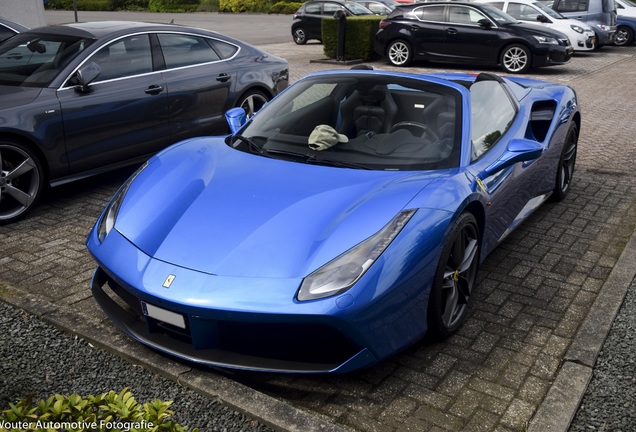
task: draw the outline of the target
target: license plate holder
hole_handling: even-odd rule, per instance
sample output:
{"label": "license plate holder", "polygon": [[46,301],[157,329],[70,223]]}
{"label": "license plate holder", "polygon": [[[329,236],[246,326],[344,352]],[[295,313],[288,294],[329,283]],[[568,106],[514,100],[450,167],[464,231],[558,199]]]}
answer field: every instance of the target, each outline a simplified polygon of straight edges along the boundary
{"label": "license plate holder", "polygon": [[174,326],[182,329],[186,329],[186,325],[184,316],[166,309],[141,301],[141,307],[144,315],[154,319]]}

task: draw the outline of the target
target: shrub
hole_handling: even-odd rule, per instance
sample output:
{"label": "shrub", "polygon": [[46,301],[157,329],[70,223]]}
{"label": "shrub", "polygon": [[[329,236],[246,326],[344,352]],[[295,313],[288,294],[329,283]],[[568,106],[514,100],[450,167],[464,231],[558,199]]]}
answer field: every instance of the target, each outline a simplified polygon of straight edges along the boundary
{"label": "shrub", "polygon": [[[74,394],[69,396],[55,395],[32,404],[33,395],[19,401],[15,404],[9,404],[9,408],[0,413],[0,427],[16,431],[51,430],[134,430],[140,432],[160,431],[171,432],[182,432],[186,430],[183,426],[177,424],[171,419],[173,412],[169,408],[172,402],[163,402],[157,399],[152,402],[141,405],[136,402],[129,390],[125,388],[119,393],[112,391],[95,396],[91,395],[84,397]],[[191,431],[198,432],[198,428]]]}
{"label": "shrub", "polygon": [[219,12],[220,10],[220,0],[201,0],[199,6],[197,10],[200,12]]}
{"label": "shrub", "polygon": [[[347,17],[346,22],[345,45],[345,59],[350,60],[355,59],[370,60],[374,58],[375,54],[373,49],[374,37],[379,28],[379,23],[384,16],[374,16],[367,16]],[[335,19],[322,19],[322,37],[324,54],[329,58],[336,58],[338,42],[338,21]]]}
{"label": "shrub", "polygon": [[195,12],[199,5],[199,0],[149,0],[148,5],[148,11],[153,12]]}
{"label": "shrub", "polygon": [[301,2],[285,1],[279,1],[271,6],[268,13],[273,14],[292,14],[296,12],[300,8],[302,4]]}
{"label": "shrub", "polygon": [[223,12],[239,13],[244,12],[268,12],[273,2],[270,0],[220,0],[220,11]]}
{"label": "shrub", "polygon": [[[115,10],[112,0],[77,0],[77,10],[84,11],[110,11]],[[73,0],[49,0],[47,7],[49,9],[73,10]]]}

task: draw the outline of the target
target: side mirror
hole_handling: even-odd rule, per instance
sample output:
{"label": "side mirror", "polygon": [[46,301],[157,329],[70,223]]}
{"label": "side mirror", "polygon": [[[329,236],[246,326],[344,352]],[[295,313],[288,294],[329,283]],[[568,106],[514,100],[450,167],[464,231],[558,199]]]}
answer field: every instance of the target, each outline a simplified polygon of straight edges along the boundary
{"label": "side mirror", "polygon": [[509,143],[507,148],[500,158],[488,167],[486,169],[480,177],[485,178],[490,176],[519,162],[525,162],[538,159],[542,154],[544,149],[541,144],[535,141],[524,139],[514,139]]}
{"label": "side mirror", "polygon": [[75,76],[78,84],[75,88],[75,90],[81,93],[86,93],[90,92],[89,84],[98,76],[101,71],[100,67],[97,63],[93,62],[89,62],[78,69]]}
{"label": "side mirror", "polygon": [[482,18],[484,19],[481,19],[477,22],[479,26],[487,29],[492,27],[492,22],[488,19],[486,18]]}
{"label": "side mirror", "polygon": [[239,107],[228,110],[225,114],[226,120],[228,124],[232,134],[237,133],[245,124],[247,120],[247,116],[245,110]]}
{"label": "side mirror", "polygon": [[537,21],[542,22],[544,23],[548,21],[547,17],[546,17],[543,15],[539,14],[536,19]]}

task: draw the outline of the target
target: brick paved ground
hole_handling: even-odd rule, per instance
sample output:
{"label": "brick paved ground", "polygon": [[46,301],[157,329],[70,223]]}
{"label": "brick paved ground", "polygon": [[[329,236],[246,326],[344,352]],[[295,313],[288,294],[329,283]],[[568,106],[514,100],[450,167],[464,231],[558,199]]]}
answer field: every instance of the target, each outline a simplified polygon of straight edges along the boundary
{"label": "brick paved ground", "polygon": [[[197,371],[205,375],[222,374],[342,427],[362,431],[522,431],[544,398],[577,331],[636,225],[636,176],[632,168],[636,157],[636,124],[632,119],[636,90],[636,47],[604,49],[598,53],[575,57],[567,67],[537,70],[535,77],[572,84],[581,99],[583,117],[576,176],[570,195],[562,203],[545,205],[501,245],[483,264],[468,323],[446,343],[432,345],[424,341],[371,369],[351,375],[333,377],[235,373],[210,370]],[[0,299],[25,291],[31,302],[48,301],[47,306],[73,311],[84,329],[97,324],[112,327],[89,295],[88,284],[94,265],[84,247],[85,236],[110,196],[131,171],[126,170],[54,189],[28,219],[0,229]],[[263,47],[291,60],[292,79],[333,66],[309,62],[309,58],[321,58],[321,46],[313,45],[298,47],[290,43]],[[424,64],[415,70],[422,72],[436,70]],[[444,65],[443,70],[461,70]]]}

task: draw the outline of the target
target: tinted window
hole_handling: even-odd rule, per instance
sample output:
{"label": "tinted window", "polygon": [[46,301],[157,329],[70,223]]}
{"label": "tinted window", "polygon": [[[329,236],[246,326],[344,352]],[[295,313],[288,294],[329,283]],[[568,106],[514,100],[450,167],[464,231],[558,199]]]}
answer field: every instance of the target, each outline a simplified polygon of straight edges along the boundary
{"label": "tinted window", "polygon": [[223,42],[218,40],[208,39],[207,42],[219,53],[220,57],[224,59],[231,58],[238,51],[238,47],[229,43]]}
{"label": "tinted window", "polygon": [[569,12],[588,11],[588,0],[564,0],[559,2],[556,9],[560,12]]}
{"label": "tinted window", "polygon": [[101,71],[97,79],[99,81],[119,78],[151,72],[152,70],[152,58],[150,44],[148,34],[130,36],[119,40],[98,50],[91,59],[97,63],[100,67]]}
{"label": "tinted window", "polygon": [[324,11],[323,13],[324,15],[333,16],[336,11],[345,9],[341,5],[333,3],[325,3],[323,7]]}
{"label": "tinted window", "polygon": [[489,4],[494,7],[500,10],[503,10],[504,3],[502,2],[490,2],[487,4]]}
{"label": "tinted window", "polygon": [[319,3],[314,3],[310,4],[307,4],[305,7],[305,13],[312,14],[320,14],[321,12]]}
{"label": "tinted window", "polygon": [[0,83],[10,85],[19,85],[41,87],[48,85],[68,63],[90,44],[92,40],[79,39],[74,37],[28,33],[21,33],[3,43],[0,49]]}
{"label": "tinted window", "polygon": [[468,7],[458,6],[449,6],[449,22],[454,23],[465,24],[469,24],[478,25],[479,20],[487,18],[485,16],[476,10]]}
{"label": "tinted window", "polygon": [[0,26],[0,41],[4,40],[15,34],[16,33],[2,26]]}
{"label": "tinted window", "polygon": [[507,93],[501,84],[496,81],[480,81],[475,83],[470,87],[471,99],[471,121],[472,159],[475,160],[490,149],[508,129],[516,114],[516,109]]}
{"label": "tinted window", "polygon": [[418,19],[422,21],[443,22],[444,20],[444,14],[445,6],[426,6],[414,10],[413,12]]}
{"label": "tinted window", "polygon": [[216,61],[220,60],[219,56],[216,52],[207,42],[205,38],[179,34],[158,34],[167,68],[174,68]]}
{"label": "tinted window", "polygon": [[507,13],[515,18],[522,20],[529,21],[535,21],[540,12],[531,6],[523,4],[517,3],[509,3]]}

